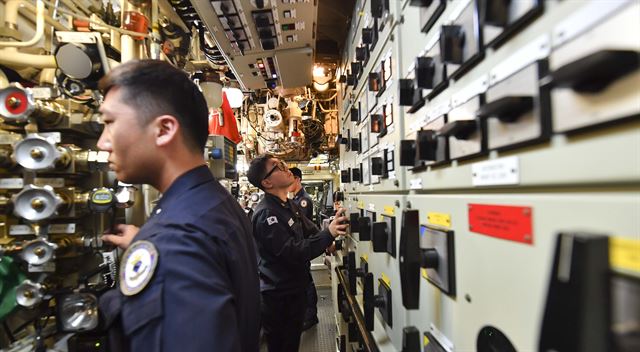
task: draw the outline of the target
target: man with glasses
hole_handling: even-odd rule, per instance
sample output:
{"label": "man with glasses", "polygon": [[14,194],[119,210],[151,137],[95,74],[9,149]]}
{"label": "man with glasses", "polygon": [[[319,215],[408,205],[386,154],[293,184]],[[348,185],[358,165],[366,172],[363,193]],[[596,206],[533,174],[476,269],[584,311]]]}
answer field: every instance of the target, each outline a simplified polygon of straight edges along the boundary
{"label": "man with glasses", "polygon": [[348,225],[342,223],[349,221],[344,215],[344,209],[340,209],[328,229],[320,231],[311,221],[304,216],[300,208],[286,197],[288,190],[294,181],[294,176],[284,162],[271,155],[264,155],[253,159],[246,174],[250,182],[265,192],[265,198],[258,204],[253,217],[253,231],[260,257],[258,265],[262,298],[261,307],[262,324],[270,352],[281,352],[298,351],[307,302],[306,291],[310,283],[309,261],[322,254],[338,235],[344,235]]}

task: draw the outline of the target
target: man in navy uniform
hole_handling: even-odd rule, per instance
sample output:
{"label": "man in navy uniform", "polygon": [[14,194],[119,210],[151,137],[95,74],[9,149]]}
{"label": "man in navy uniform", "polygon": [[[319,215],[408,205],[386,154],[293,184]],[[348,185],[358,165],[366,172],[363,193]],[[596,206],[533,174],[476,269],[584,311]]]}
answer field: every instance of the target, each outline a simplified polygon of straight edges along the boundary
{"label": "man in navy uniform", "polygon": [[[298,205],[302,212],[309,220],[313,221],[313,201],[302,185],[302,171],[296,167],[290,168],[290,170],[294,177],[294,181],[291,186],[289,191],[294,194],[293,201],[296,205]],[[319,322],[317,315],[317,302],[318,300],[316,288],[311,275],[310,278],[310,284],[307,290],[307,308],[303,325],[303,331],[308,329]]]}
{"label": "man in navy uniform", "polygon": [[262,301],[261,310],[261,317],[269,352],[287,352],[298,351],[307,301],[306,291],[310,283],[309,261],[322,254],[332,243],[335,237],[346,233],[347,225],[340,224],[347,221],[343,209],[339,210],[336,217],[326,230],[321,231],[308,219],[303,215],[301,210],[294,202],[287,198],[287,193],[295,178],[284,162],[270,155],[264,155],[253,159],[246,175],[250,182],[265,192],[265,197],[258,205],[252,218],[254,235],[258,246],[259,256],[259,270]]}
{"label": "man in navy uniform", "polygon": [[310,220],[313,221],[314,204],[310,196],[306,191],[302,185],[302,172],[298,167],[289,168],[294,177],[294,182],[289,190],[294,194],[293,200],[300,208],[305,216]]}
{"label": "man in navy uniform", "polygon": [[133,184],[148,183],[163,194],[147,222],[140,228],[130,225],[117,225],[115,233],[103,236],[104,240],[126,249],[121,262],[119,288],[101,296],[100,308],[110,333],[110,351],[252,351],[258,351],[259,323],[259,284],[257,270],[257,254],[249,220],[234,198],[213,178],[203,159],[207,130],[208,109],[202,93],[184,72],[162,61],[145,60],[125,63],[112,70],[99,84],[106,98],[100,108],[105,128],[98,142],[99,148],[110,153],[109,164],[119,180]]}

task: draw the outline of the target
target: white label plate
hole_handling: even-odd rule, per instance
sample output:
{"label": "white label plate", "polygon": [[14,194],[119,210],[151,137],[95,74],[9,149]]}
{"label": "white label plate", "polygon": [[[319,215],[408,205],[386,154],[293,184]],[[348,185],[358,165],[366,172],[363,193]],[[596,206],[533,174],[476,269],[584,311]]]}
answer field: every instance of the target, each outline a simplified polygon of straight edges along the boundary
{"label": "white label plate", "polygon": [[473,186],[515,185],[519,183],[519,159],[516,155],[512,157],[509,157],[486,161],[472,164],[472,182]]}

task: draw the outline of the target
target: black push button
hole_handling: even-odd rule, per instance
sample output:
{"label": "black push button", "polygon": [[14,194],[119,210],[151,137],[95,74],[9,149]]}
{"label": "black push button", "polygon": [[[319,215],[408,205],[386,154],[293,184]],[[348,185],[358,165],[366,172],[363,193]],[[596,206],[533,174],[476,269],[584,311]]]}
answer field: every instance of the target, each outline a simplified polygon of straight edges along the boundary
{"label": "black push button", "polygon": [[383,176],[384,176],[384,163],[383,158],[379,157],[372,157],[371,160],[371,171],[372,175]]}
{"label": "black push button", "polygon": [[413,80],[409,79],[399,79],[399,104],[402,106],[412,106],[417,103],[417,99],[415,99],[415,91],[414,84]]}

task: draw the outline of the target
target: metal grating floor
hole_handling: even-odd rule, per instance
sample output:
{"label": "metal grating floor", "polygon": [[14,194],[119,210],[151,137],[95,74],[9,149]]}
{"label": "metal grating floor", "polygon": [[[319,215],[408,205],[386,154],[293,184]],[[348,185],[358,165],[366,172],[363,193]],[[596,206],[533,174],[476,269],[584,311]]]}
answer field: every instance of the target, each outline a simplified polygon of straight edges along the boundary
{"label": "metal grating floor", "polygon": [[[331,294],[331,287],[325,287],[317,287],[318,301],[317,307],[319,323],[303,333],[301,337],[301,342],[299,352],[336,352],[336,330],[334,312]],[[260,352],[267,352],[266,343],[262,341]]]}
{"label": "metal grating floor", "polygon": [[303,333],[301,339],[300,352],[332,352],[336,351],[336,330],[334,312],[330,287],[326,288],[317,287],[318,298],[318,302],[317,306],[319,323]]}

